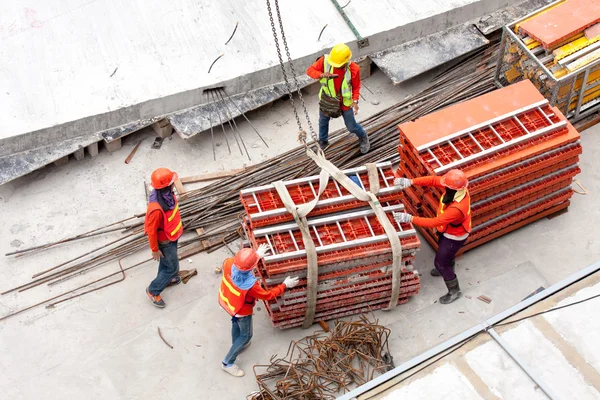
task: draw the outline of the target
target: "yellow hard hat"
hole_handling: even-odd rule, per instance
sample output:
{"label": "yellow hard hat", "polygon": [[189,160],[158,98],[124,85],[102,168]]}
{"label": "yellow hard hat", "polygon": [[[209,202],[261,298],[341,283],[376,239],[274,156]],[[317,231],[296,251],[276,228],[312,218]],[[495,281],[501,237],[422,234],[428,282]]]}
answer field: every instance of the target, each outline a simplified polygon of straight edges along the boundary
{"label": "yellow hard hat", "polygon": [[343,44],[338,44],[334,46],[329,55],[328,59],[328,63],[334,67],[339,68],[349,62],[352,57],[352,53],[350,49],[347,45],[342,43]]}

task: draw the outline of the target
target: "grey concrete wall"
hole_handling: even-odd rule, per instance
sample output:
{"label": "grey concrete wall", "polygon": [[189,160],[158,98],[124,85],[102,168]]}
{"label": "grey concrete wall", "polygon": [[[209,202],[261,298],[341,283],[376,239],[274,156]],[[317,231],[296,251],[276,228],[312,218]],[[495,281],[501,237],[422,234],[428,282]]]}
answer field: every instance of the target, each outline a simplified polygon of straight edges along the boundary
{"label": "grey concrete wall", "polygon": [[[203,86],[187,91],[148,100],[114,110],[89,116],[12,137],[6,137],[0,140],[0,156],[15,153],[46,145],[51,142],[99,132],[141,119],[164,115],[205,103],[204,89],[223,85],[230,95],[241,93],[281,81],[283,78],[275,53],[269,62],[272,66],[216,83]],[[444,30],[455,25],[486,15],[499,9],[520,2],[517,0],[478,0],[459,7],[410,22],[397,27],[368,36],[371,45],[362,49],[358,49],[356,40],[347,41],[356,58],[409,41],[421,36]],[[297,73],[303,71],[318,57],[327,51],[319,50],[293,60]],[[327,9],[331,19],[342,18]],[[350,29],[343,37],[351,37]],[[373,26],[378,26],[377,20],[372,20]],[[319,45],[315,43],[314,50],[318,49]],[[369,2],[372,8],[374,2]],[[297,20],[294,24],[302,23]]]}

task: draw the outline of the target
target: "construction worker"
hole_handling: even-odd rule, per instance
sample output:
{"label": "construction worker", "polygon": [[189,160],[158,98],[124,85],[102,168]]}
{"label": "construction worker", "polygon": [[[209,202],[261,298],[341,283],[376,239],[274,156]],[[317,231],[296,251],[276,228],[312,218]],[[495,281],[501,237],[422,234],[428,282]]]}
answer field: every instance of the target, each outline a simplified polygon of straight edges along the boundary
{"label": "construction worker", "polygon": [[232,317],[232,346],[222,362],[221,368],[228,373],[236,377],[242,377],[245,373],[234,363],[240,352],[249,346],[253,333],[252,319],[253,309],[257,299],[268,301],[274,299],[283,293],[286,288],[294,288],[298,283],[298,277],[286,277],[283,283],[269,290],[262,289],[253,271],[260,259],[264,257],[267,251],[267,246],[263,243],[256,252],[253,248],[243,248],[234,257],[225,260],[223,266],[223,275],[218,298],[219,303]]}
{"label": "construction worker", "polygon": [[411,222],[415,225],[428,228],[436,228],[438,233],[438,249],[434,261],[435,269],[431,271],[432,275],[437,276],[441,275],[444,279],[449,292],[438,300],[443,304],[449,304],[458,298],[461,294],[458,280],[454,270],[455,258],[456,254],[466,241],[471,231],[470,195],[467,189],[468,180],[464,172],[454,168],[442,176],[429,176],[412,179],[404,178],[398,178],[394,180],[395,185],[400,186],[403,190],[413,185],[445,188],[445,193],[441,196],[436,218],[426,218],[415,216],[405,213],[394,213],[394,217],[397,223],[407,223]]}
{"label": "construction worker", "polygon": [[158,168],[151,174],[151,182],[153,189],[149,197],[147,210],[145,218],[144,231],[148,236],[149,243],[153,259],[159,262],[157,276],[145,290],[153,305],[163,309],[166,305],[160,295],[166,287],[179,284],[182,279],[178,276],[179,264],[177,252],[177,242],[183,232],[183,227],[177,199],[173,192],[173,184],[178,178],[177,174],[166,168]]}
{"label": "construction worker", "polygon": [[361,84],[360,77],[360,68],[357,63],[351,62],[352,53],[349,47],[344,44],[335,45],[330,53],[321,57],[307,69],[306,74],[312,78],[320,80],[321,86],[319,94],[319,145],[324,150],[328,145],[329,122],[331,118],[343,117],[347,129],[358,137],[361,153],[366,154],[370,148],[369,138],[363,127],[356,122],[355,117],[359,109],[358,104]]}

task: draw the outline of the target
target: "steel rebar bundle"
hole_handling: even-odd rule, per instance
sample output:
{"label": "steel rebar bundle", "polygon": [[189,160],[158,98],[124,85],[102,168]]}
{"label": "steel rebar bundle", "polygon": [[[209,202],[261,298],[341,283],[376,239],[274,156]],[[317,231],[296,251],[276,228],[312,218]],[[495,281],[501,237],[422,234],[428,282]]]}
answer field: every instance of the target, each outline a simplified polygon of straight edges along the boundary
{"label": "steel rebar bundle", "polygon": [[[330,145],[326,151],[327,158],[341,170],[363,165],[368,162],[397,161],[399,157],[397,147],[399,143],[397,125],[420,117],[455,103],[479,96],[495,89],[493,79],[498,43],[494,43],[448,68],[433,79],[428,88],[362,121],[362,125],[369,134],[371,149],[368,154],[361,154],[354,136],[342,129],[330,134]],[[189,191],[180,196],[180,210],[185,232],[194,232],[195,236],[179,240],[179,250],[189,255],[202,251],[214,251],[239,237],[240,218],[245,212],[239,198],[239,191],[246,187],[264,185],[280,180],[287,180],[319,173],[319,168],[307,157],[303,146],[299,146],[278,156],[247,168],[243,172],[199,189]],[[102,246],[55,266],[46,266],[28,282],[15,288],[4,290],[1,294],[27,290],[43,284],[56,284],[81,275],[90,270],[131,255],[147,247],[147,240],[143,235],[143,213],[131,218],[99,228],[92,231],[55,242],[33,247],[12,255],[21,256],[73,241],[80,240],[113,231],[121,226],[121,236],[116,240],[111,240]],[[195,235],[198,228],[203,228],[203,233]]]}
{"label": "steel rebar bundle", "polygon": [[363,313],[358,321],[337,321],[334,329],[329,335],[319,331],[296,342],[292,341],[285,356],[279,359],[275,354],[270,361],[270,365],[254,365],[254,373],[260,390],[248,396],[249,400],[318,399],[335,399],[337,394],[344,392],[355,386],[363,384],[374,378],[375,374],[381,374],[393,368],[392,358],[389,352],[388,340],[391,330],[379,324],[377,320],[372,321]]}

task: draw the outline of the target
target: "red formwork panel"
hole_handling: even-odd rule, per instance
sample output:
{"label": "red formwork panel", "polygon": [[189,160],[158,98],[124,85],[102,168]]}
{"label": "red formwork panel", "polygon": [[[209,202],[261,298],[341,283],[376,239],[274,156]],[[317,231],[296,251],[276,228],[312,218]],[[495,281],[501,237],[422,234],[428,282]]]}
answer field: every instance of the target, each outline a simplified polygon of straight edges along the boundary
{"label": "red formwork panel", "polygon": [[547,194],[562,188],[570,186],[572,182],[572,178],[580,172],[580,169],[577,167],[564,173],[564,175],[558,175],[548,180],[536,182],[535,184],[531,184],[516,190],[511,191],[505,195],[497,198],[486,199],[472,205],[473,223],[475,224],[485,221],[486,213],[490,212],[498,208],[508,204],[514,207],[522,205],[524,200],[532,196],[539,198]]}
{"label": "red formwork panel", "polygon": [[[337,280],[330,280],[326,282],[320,282],[317,288],[317,300],[324,300],[333,296],[342,295],[348,292],[355,293],[359,290],[380,287],[383,285],[391,285],[392,272],[391,269],[387,271],[374,271],[364,274],[359,274],[348,278]],[[285,292],[282,296],[269,302],[269,304],[283,306],[287,306],[301,303],[306,301],[306,286],[301,286]],[[402,284],[409,282],[418,283],[418,272],[413,271],[400,274]]]}
{"label": "red formwork panel", "polygon": [[[459,252],[460,254],[501,235],[524,225],[520,221],[529,221],[530,217],[536,214],[544,212],[550,209],[555,209],[557,205],[568,203],[568,199],[572,196],[573,191],[563,189],[550,199],[540,204],[533,205],[530,207],[517,213],[508,216],[503,220],[487,228],[479,230],[474,224],[473,230],[466,243]],[[433,229],[416,227],[430,245],[437,251],[438,245],[437,235]],[[555,211],[544,214],[546,216],[551,214]],[[557,211],[568,206],[556,209]],[[510,228],[513,224],[517,227]],[[483,240],[489,236],[491,238]]]}
{"label": "red formwork panel", "polygon": [[[483,197],[480,193],[476,198],[471,197],[471,211],[474,218],[490,210],[512,201],[517,201],[532,193],[555,186],[560,183],[560,186],[568,186],[571,182],[572,178],[581,172],[577,164],[568,164],[558,163],[550,168],[538,170],[532,174],[520,178],[503,185],[498,185],[499,190],[494,189],[489,191],[487,196]],[[433,206],[437,207],[439,203],[439,198],[435,198],[430,194],[425,194],[423,203],[428,205],[429,216],[434,216]]]}
{"label": "red formwork panel", "polygon": [[[549,120],[556,124],[561,121],[555,114],[549,119],[542,116],[542,112],[552,112],[550,106],[546,106],[527,111],[517,115],[518,120],[512,119],[496,123],[488,127],[473,131],[472,136],[455,138],[437,145],[431,148],[432,156],[426,152],[420,156],[430,168],[434,169],[440,166],[445,166],[461,159],[461,154],[465,157],[473,156],[488,150],[492,150],[499,146],[524,136],[552,125]],[[475,165],[486,163],[505,154],[511,153],[520,146],[516,145],[504,151],[499,151],[494,156],[486,157],[466,164],[460,169],[468,169]],[[560,135],[567,132],[568,128],[564,127],[540,138],[528,140],[526,144],[541,142],[546,138]],[[433,157],[440,161],[440,165]]]}
{"label": "red formwork panel", "polygon": [[[329,320],[343,318],[348,316],[370,312],[385,308],[389,305],[389,300],[380,300],[371,302],[368,304],[361,304],[333,312],[327,313],[317,313],[314,320]],[[283,329],[287,329],[300,326],[303,324],[304,318],[302,317],[275,323],[273,323],[274,326]],[[399,298],[397,304],[398,305],[404,304],[408,302],[409,297],[418,293],[418,292],[411,293]],[[268,308],[266,312],[270,315]]]}
{"label": "red formwork panel", "polygon": [[[346,309],[351,309],[358,306],[389,299],[391,295],[391,289],[386,291],[373,292],[365,291],[353,296],[347,293],[344,297],[328,303],[322,303],[318,302],[316,308],[316,315],[342,311]],[[282,311],[273,310],[269,307],[272,321],[276,323],[296,318],[303,318],[306,311],[306,303],[302,303],[295,308],[287,308]],[[405,286],[400,288],[400,296],[407,296],[416,292],[421,288],[418,284],[416,285]]]}
{"label": "red formwork panel", "polygon": [[480,213],[473,218],[473,226],[475,227],[495,218],[508,213],[518,208],[533,202],[556,191],[570,187],[571,179],[569,178],[568,180],[562,181],[550,186],[545,187],[535,192],[525,192],[525,194],[518,198],[495,206],[484,213]]}
{"label": "red formwork panel", "polygon": [[[328,293],[319,293],[316,308],[317,313],[336,308],[340,309],[346,306],[362,303],[376,299],[391,296],[391,279],[369,282],[359,285],[354,285],[351,291],[341,289],[337,290],[333,290]],[[304,315],[307,305],[305,296],[304,299],[284,304],[274,301],[269,303],[269,307],[272,312],[279,320],[288,319],[296,315]],[[419,286],[419,279],[416,275],[413,279],[402,281],[400,284],[400,293],[403,294],[415,291]]]}
{"label": "red formwork panel", "polygon": [[[331,245],[343,245],[352,241],[385,235],[385,231],[374,214],[361,218],[341,220],[316,226],[310,230],[312,238],[317,247]],[[372,256],[388,252],[390,248],[389,241],[383,240],[379,242],[362,245],[353,245],[343,249],[327,251],[319,254],[318,259],[319,265],[323,265],[338,262],[349,259]],[[301,232],[297,229],[295,231],[278,233],[270,235],[270,243],[276,251],[276,255],[283,255],[287,253],[293,253],[304,249]],[[264,260],[264,267],[269,275],[283,273],[301,268],[306,265],[306,255],[299,255],[293,259],[271,260],[267,256]],[[400,238],[404,250],[416,249],[421,245],[415,235]],[[270,244],[265,236],[255,237],[252,230],[249,231],[249,240],[257,247],[263,243]],[[402,224],[402,231],[408,231],[413,230],[412,224]],[[392,213],[388,211],[387,215],[390,221],[394,224]],[[337,223],[341,226],[343,232],[342,236]]]}
{"label": "red formwork panel", "polygon": [[[316,309],[316,315],[342,311],[345,309],[350,309],[357,306],[371,303],[375,301],[389,300],[391,293],[391,285],[387,285],[387,289],[377,291],[371,290],[360,291],[353,296],[347,293],[342,297],[326,302],[317,302]],[[274,322],[284,321],[300,317],[304,317],[306,310],[306,302],[295,306],[285,308],[285,310],[280,311],[272,309],[270,304],[266,305],[270,312],[273,323]],[[400,291],[399,298],[418,292],[420,288],[419,282],[409,285],[400,287]]]}
{"label": "red formwork panel", "polygon": [[[286,211],[283,203],[274,187],[258,191],[253,194],[247,192],[254,188],[245,189],[240,192],[241,201],[247,214],[250,225],[255,228],[277,224],[293,220],[292,216]],[[368,203],[357,200],[342,186],[337,183],[334,179],[330,178],[324,191],[319,198],[319,202],[309,216],[323,215],[368,206]],[[304,204],[314,200],[319,190],[318,175],[301,179],[299,183],[288,184],[287,188],[294,203],[298,205]],[[382,173],[378,174],[380,189],[386,189],[385,193],[380,193],[377,197],[381,203],[395,201],[400,198],[400,190],[393,188],[394,171],[391,165],[380,167]],[[367,171],[366,169],[350,175],[356,178],[360,178],[363,189],[370,190]],[[262,215],[260,213],[271,212],[278,209],[280,214]]]}
{"label": "red formwork panel", "polygon": [[600,22],[600,1],[596,0],[569,0],[549,10],[526,21],[520,25],[519,30],[521,34],[530,36],[540,43],[546,50],[550,50],[554,48],[562,42],[575,35],[582,32],[588,27]]}
{"label": "red formwork panel", "polygon": [[568,201],[563,202],[541,212],[524,219],[514,224],[508,226],[497,231],[466,244],[461,248],[457,254],[458,255],[484,244],[505,234],[516,230],[522,227],[538,220],[549,216],[560,211],[568,208],[571,202],[567,200]]}
{"label": "red formwork panel", "polygon": [[497,221],[491,225],[483,228],[479,227],[474,227],[473,231],[469,237],[467,243],[479,239],[505,227],[520,221],[563,202],[567,201],[572,196],[573,190],[562,190],[550,198],[542,202],[536,202],[536,204],[532,204],[527,208],[516,213],[503,216],[501,220]]}
{"label": "red formwork panel", "polygon": [[445,137],[452,134],[486,122],[496,118],[545,100],[543,96],[528,79],[480,96],[476,98],[459,103],[432,113],[413,121],[398,125],[400,130],[415,148]]}
{"label": "red formwork panel", "polygon": [[[354,259],[338,263],[319,266],[319,271],[318,282],[333,279],[351,278],[354,275],[373,271],[379,269],[385,269],[392,265],[393,254],[390,250],[389,252],[379,255]],[[289,274],[287,272],[282,274],[268,274],[264,267],[264,263],[260,262],[256,268],[265,287],[271,287],[282,283]],[[412,271],[413,267],[412,264],[417,256],[410,254],[403,254],[401,267],[403,271]],[[306,285],[306,268],[293,274],[300,278],[299,285]]]}

